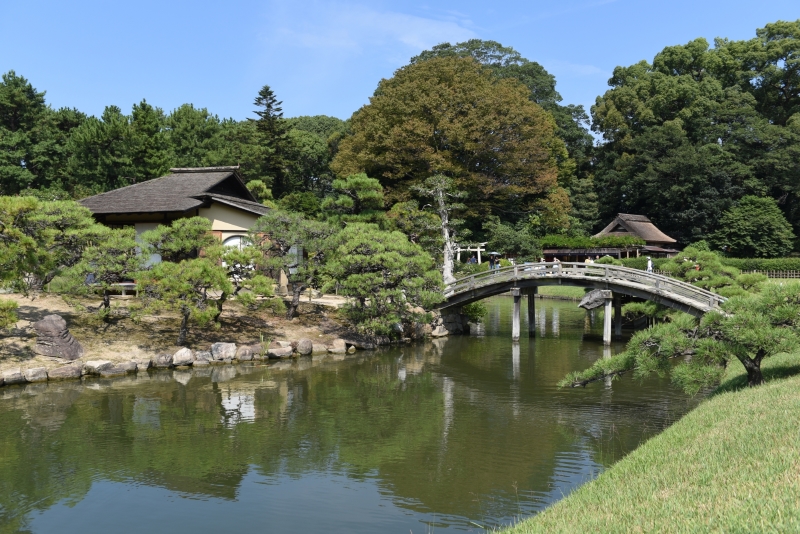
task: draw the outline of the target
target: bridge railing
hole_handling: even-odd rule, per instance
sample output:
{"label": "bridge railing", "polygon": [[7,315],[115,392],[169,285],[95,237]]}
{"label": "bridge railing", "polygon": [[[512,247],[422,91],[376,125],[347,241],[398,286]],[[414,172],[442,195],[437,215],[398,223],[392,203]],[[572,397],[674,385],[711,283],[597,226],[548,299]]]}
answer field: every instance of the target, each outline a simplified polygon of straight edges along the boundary
{"label": "bridge railing", "polygon": [[694,301],[704,307],[716,307],[727,299],[716,294],[688,283],[663,275],[625,267],[611,265],[562,262],[548,262],[546,263],[529,263],[505,267],[475,274],[457,280],[445,287],[445,296],[449,297],[463,292],[498,283],[520,280],[556,278],[593,279],[621,282],[649,288],[655,293],[667,293]]}

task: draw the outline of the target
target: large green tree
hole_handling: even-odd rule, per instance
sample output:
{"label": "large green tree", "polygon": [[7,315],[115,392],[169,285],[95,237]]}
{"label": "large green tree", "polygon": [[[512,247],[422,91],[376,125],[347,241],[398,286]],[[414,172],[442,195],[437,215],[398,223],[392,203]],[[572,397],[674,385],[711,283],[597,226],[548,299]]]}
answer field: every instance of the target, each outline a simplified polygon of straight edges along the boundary
{"label": "large green tree", "polygon": [[55,112],[45,104],[45,93],[37,91],[28,80],[12,71],[3,74],[0,84],[0,194],[15,194],[33,189],[51,190],[50,197],[61,197],[59,191],[63,191],[62,181],[66,179],[66,161],[69,154],[67,144],[71,131],[85,121],[85,115],[73,109],[61,109]]}
{"label": "large green tree", "polygon": [[[530,99],[551,113],[557,125],[557,135],[565,142],[569,155],[582,172],[581,177],[588,173],[593,140],[588,130],[589,118],[583,107],[579,105],[561,105],[562,97],[556,89],[556,78],[537,62],[528,60],[512,47],[506,47],[496,41],[474,39],[456,44],[443,43],[421,53],[411,59],[411,64],[439,57],[471,57],[480,63],[497,77],[515,79],[527,87],[530,92]],[[564,171],[568,174],[571,167],[567,166]],[[566,175],[564,179],[569,180],[571,176]]]}
{"label": "large green tree", "polygon": [[270,87],[266,84],[259,92],[254,102],[257,109],[253,112],[259,117],[253,121],[255,127],[258,141],[263,150],[261,164],[263,173],[270,179],[269,183],[276,199],[291,191],[292,188],[287,171],[287,155],[291,142],[288,137],[289,126],[284,119],[281,104]]}
{"label": "large green tree", "polygon": [[334,226],[323,222],[308,219],[301,214],[277,209],[273,209],[259,219],[251,231],[251,240],[264,256],[264,266],[277,279],[282,271],[292,286],[292,298],[287,309],[287,318],[291,319],[299,306],[300,296],[305,289],[322,286],[321,270],[327,259],[327,254],[330,248],[329,239],[338,229]]}
{"label": "large green tree", "polygon": [[431,257],[418,245],[410,243],[405,235],[398,231],[389,232],[381,230],[375,225],[362,223],[351,223],[332,238],[333,249],[326,267],[329,278],[329,287],[338,286],[339,294],[351,298],[343,310],[359,331],[368,335],[381,335],[400,337],[401,331],[398,326],[424,320],[424,311],[442,299],[441,288],[442,278]]}
{"label": "large green tree", "polygon": [[405,201],[413,197],[413,187],[433,175],[442,174],[452,178],[458,188],[468,193],[471,200],[469,217],[477,220],[491,213],[522,217],[550,190],[558,185],[559,162],[567,158],[565,145],[556,135],[556,125],[551,115],[529,99],[529,90],[515,79],[498,79],[472,58],[433,58],[398,69],[393,78],[381,82],[370,103],[359,110],[351,119],[351,133],[342,140],[331,167],[340,177],[363,172],[379,179],[389,202]]}
{"label": "large green tree", "polygon": [[800,219],[800,170],[795,163],[800,155],[800,118],[798,114],[797,55],[800,50],[800,21],[771,23],[757,32],[757,38],[746,41],[716,40],[713,48],[703,39],[663,49],[650,64],[644,61],[628,67],[617,67],[608,83],[611,87],[592,107],[593,129],[603,136],[604,142],[597,152],[595,182],[604,221],[618,212],[645,213],[665,232],[685,243],[705,239],[718,230],[722,214],[744,195],[776,197],[796,232]]}
{"label": "large green tree", "polygon": [[721,218],[718,231],[712,235],[710,241],[717,249],[722,250],[733,257],[754,258],[758,257],[769,258],[785,256],[792,250],[795,237],[792,229],[774,199],[745,196],[739,200],[737,204],[724,213]]}

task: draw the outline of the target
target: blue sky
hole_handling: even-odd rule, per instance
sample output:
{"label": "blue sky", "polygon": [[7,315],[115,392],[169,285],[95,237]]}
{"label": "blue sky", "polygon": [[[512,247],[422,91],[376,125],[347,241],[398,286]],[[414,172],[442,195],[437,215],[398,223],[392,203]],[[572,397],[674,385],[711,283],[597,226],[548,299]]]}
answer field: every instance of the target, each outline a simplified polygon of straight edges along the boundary
{"label": "blue sky", "polygon": [[345,118],[367,102],[377,83],[422,50],[441,42],[458,42],[472,38],[491,39],[513,47],[554,74],[565,103],[589,105],[605,90],[613,67],[650,59],[665,46],[684,43],[696,37],[749,39],[769,21],[800,19],[800,4],[797,0],[727,1],[696,0],[650,1],[617,0],[507,1],[317,1],[252,0],[228,2],[149,0],[134,2],[7,0],[0,8],[0,71],[13,70],[29,79],[53,107],[69,106],[98,116],[106,105],[114,104],[129,112],[132,104],[143,99],[168,111],[187,101],[224,117],[242,119],[252,115],[252,102],[260,87],[268,83],[283,102],[285,116],[324,114]]}

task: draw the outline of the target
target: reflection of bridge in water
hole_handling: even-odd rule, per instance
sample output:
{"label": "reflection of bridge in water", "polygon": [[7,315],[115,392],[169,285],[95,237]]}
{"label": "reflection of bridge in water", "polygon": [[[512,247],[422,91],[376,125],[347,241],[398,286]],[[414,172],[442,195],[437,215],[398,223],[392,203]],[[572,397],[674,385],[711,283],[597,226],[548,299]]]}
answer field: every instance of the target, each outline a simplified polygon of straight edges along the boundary
{"label": "reflection of bridge in water", "polygon": [[459,279],[445,287],[445,301],[438,307],[445,308],[461,306],[495,295],[510,292],[514,298],[514,307],[512,327],[512,339],[517,340],[520,334],[520,300],[523,295],[528,295],[528,333],[532,338],[535,334],[535,314],[534,297],[539,286],[554,285],[575,286],[605,290],[604,342],[609,343],[611,339],[611,318],[612,303],[615,309],[615,328],[617,336],[621,334],[621,302],[618,295],[626,295],[651,301],[698,317],[718,307],[726,298],[685,282],[661,275],[624,267],[600,264],[557,263],[535,263],[512,266],[480,273]]}

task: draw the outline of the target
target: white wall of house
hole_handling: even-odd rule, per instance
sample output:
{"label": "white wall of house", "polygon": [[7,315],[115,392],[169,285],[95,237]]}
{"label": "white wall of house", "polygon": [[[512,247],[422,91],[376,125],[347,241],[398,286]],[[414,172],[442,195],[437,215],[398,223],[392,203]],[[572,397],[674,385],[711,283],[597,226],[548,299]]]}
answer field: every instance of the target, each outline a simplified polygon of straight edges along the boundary
{"label": "white wall of house", "polygon": [[[160,225],[156,222],[140,222],[134,224],[136,235],[136,240],[140,242],[140,235],[144,232],[155,229]],[[146,266],[150,266],[161,262],[161,256],[158,254],[152,254],[146,262]]]}

